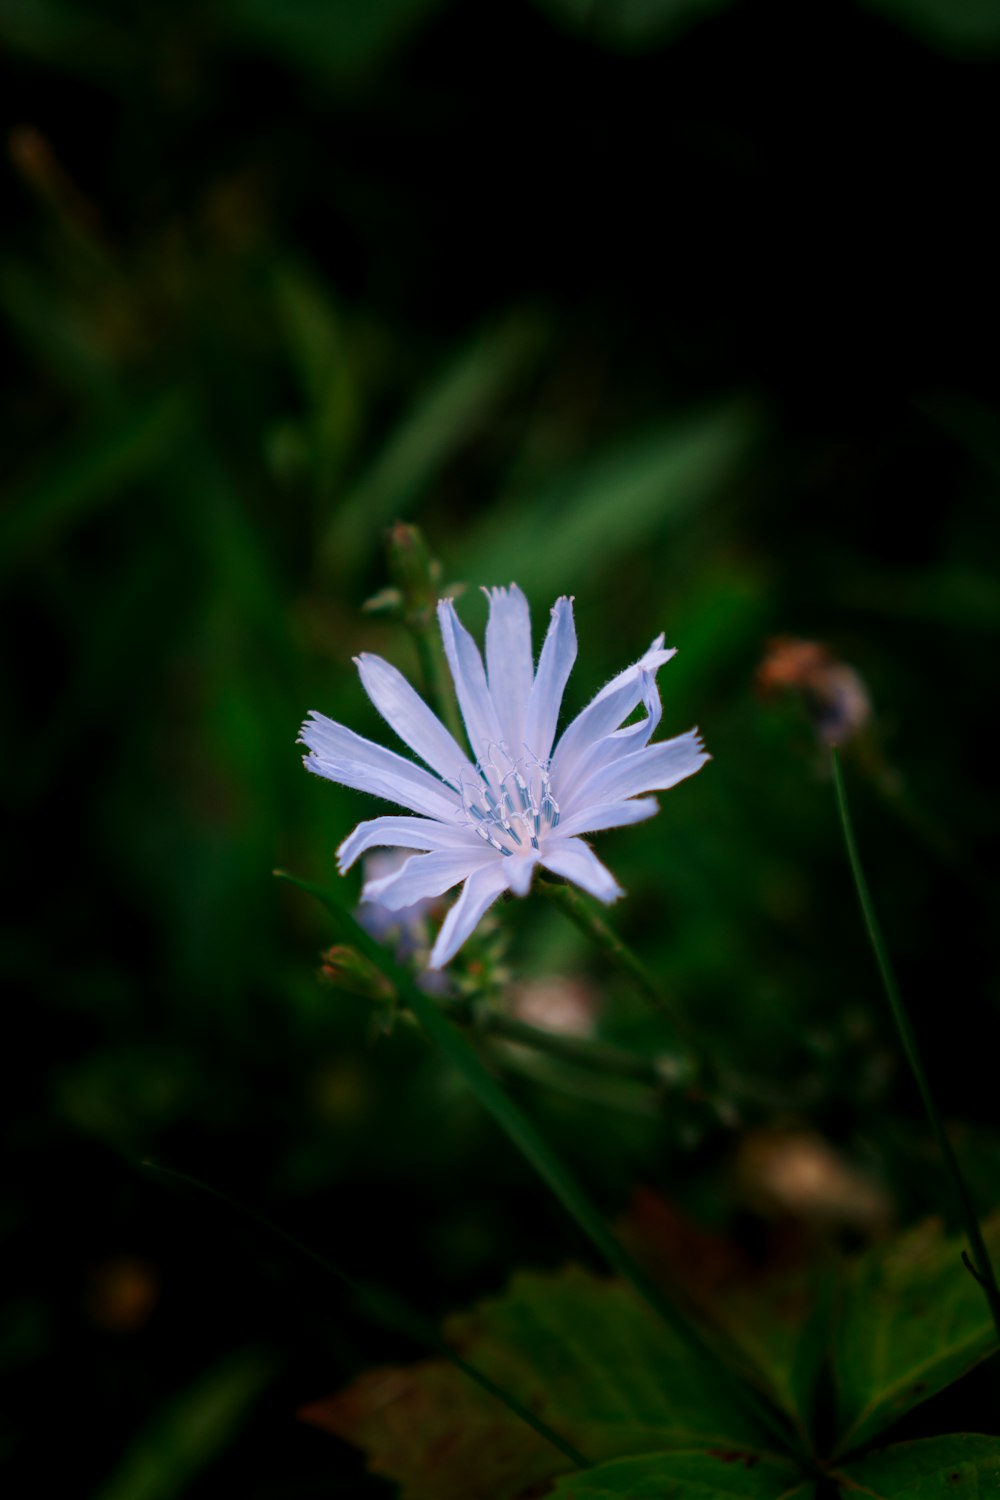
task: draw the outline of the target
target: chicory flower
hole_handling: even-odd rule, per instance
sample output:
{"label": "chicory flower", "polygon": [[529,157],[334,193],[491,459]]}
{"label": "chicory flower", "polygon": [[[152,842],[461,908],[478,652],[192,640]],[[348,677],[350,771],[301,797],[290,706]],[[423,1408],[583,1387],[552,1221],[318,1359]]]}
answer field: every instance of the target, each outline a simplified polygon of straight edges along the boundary
{"label": "chicory flower", "polygon": [[[462,747],[394,666],[370,653],[356,659],[363,686],[384,719],[429,771],[314,711],[303,725],[299,740],[310,751],[303,761],[310,772],[400,805],[417,816],[384,816],[360,823],[337,851],[341,874],[373,846],[416,851],[397,871],[366,883],[361,897],[395,911],[463,886],[441,928],[430,957],[431,969],[448,963],[503,891],[525,896],[537,866],[577,884],[605,904],[623,893],[582,836],[650,818],[659,804],[645,793],[669,788],[700,769],[708,758],[696,729],[657,744],[649,743],[662,715],[655,674],[674,654],[659,635],[640,659],[608,683],[570,723],[553,748],[562,696],[577,651],[571,599],[557,599],[536,669],[533,662],[529,610],[524,594],[515,586],[490,589],[485,660],[447,598],[437,606],[443,642],[472,753]],[[641,704],[645,716],[620,728]]]}

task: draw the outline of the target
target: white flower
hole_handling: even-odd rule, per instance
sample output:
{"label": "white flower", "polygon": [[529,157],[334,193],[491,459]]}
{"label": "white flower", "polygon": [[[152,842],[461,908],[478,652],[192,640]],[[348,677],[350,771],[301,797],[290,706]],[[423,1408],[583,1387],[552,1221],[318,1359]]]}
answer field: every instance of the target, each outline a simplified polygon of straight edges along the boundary
{"label": "white flower", "polygon": [[[299,736],[310,751],[303,763],[314,773],[405,807],[420,816],[385,816],[361,823],[337,850],[341,874],[367,849],[379,846],[418,851],[397,872],[367,883],[361,896],[394,911],[464,885],[441,928],[430,959],[431,968],[442,968],[454,955],[492,903],[506,890],[525,896],[537,865],[566,878],[607,904],[623,892],[580,836],[646,819],[659,810],[656,800],[641,794],[670,787],[700,769],[708,758],[696,730],[651,746],[649,742],[662,714],[654,674],[672,655],[659,635],[641,659],[609,682],[553,743],[563,692],[577,652],[571,599],[557,599],[537,667],[533,664],[528,603],[519,588],[490,589],[485,670],[478,647],[458,619],[450,598],[438,605],[443,642],[472,751],[471,758],[396,669],[375,655],[356,658],[363,686],[383,718],[436,775],[313,711]],[[619,728],[641,703],[646,717]]]}

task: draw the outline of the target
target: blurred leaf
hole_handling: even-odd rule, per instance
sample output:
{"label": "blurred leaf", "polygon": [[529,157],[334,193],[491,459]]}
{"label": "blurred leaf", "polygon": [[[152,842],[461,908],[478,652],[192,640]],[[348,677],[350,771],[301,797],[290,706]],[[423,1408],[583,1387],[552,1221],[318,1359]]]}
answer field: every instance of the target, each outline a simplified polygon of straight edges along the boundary
{"label": "blurred leaf", "polygon": [[0,43],[5,51],[21,54],[50,63],[70,63],[76,68],[98,62],[110,39],[110,29],[105,19],[78,7],[53,0],[0,0]]}
{"label": "blurred leaf", "polygon": [[193,1479],[228,1445],[247,1416],[249,1408],[268,1383],[273,1373],[273,1361],[259,1350],[251,1349],[229,1356],[174,1399],[135,1440],[112,1479],[97,1493],[96,1500],[168,1500],[185,1492]]}
{"label": "blurred leaf", "polygon": [[151,398],[127,411],[96,436],[79,441],[75,448],[60,452],[57,462],[32,482],[21,485],[0,525],[0,567],[10,569],[35,548],[49,542],[53,534],[121,495],[140,476],[152,470],[178,436],[186,416],[187,404],[175,393]]}
{"label": "blurred leaf", "polygon": [[[729,1382],[692,1357],[680,1340],[654,1318],[629,1288],[571,1266],[555,1274],[524,1273],[515,1277],[504,1296],[448,1320],[444,1333],[449,1343],[591,1460],[697,1444],[758,1454],[759,1432],[736,1403]],[[304,1417],[365,1449],[374,1471],[399,1481],[410,1500],[504,1500],[568,1467],[551,1447],[445,1362],[433,1361],[407,1368],[370,1371],[341,1394],[307,1408]]]}
{"label": "blurred leaf", "polygon": [[320,492],[327,493],[351,451],[360,423],[359,393],[341,317],[327,287],[307,269],[286,260],[275,272],[274,287],[277,312],[295,368],[310,406],[314,449],[313,465]]}
{"label": "blurred leaf", "polygon": [[[962,1238],[945,1238],[938,1222],[927,1222],[864,1254],[849,1270],[834,1331],[833,1368],[840,1434],[835,1452],[842,1455],[868,1441],[916,1405],[941,1390],[996,1350],[997,1336],[983,1292],[961,1263]],[[1000,1214],[983,1225],[987,1245],[994,1256],[1000,1248]]]}
{"label": "blurred leaf", "polygon": [[936,1496],[988,1497],[1000,1493],[1000,1437],[959,1433],[894,1445],[875,1452],[837,1472],[837,1478],[842,1480],[842,1494],[849,1495],[860,1493],[875,1500],[903,1500],[919,1495],[920,1500],[932,1500]]}
{"label": "blurred leaf", "polygon": [[942,50],[974,53],[1000,46],[1000,7],[995,0],[865,0],[868,5]]}
{"label": "blurred leaf", "polygon": [[308,71],[349,79],[356,70],[374,67],[407,41],[432,12],[441,6],[443,0],[366,0],[362,6],[354,0],[283,0],[279,5],[270,0],[227,0],[224,11],[232,30],[279,52],[289,62]]}
{"label": "blurred leaf", "polygon": [[732,0],[536,0],[540,7],[565,24],[604,44],[631,50],[648,48],[683,33],[703,19],[728,7]]}
{"label": "blurred leaf", "polygon": [[759,434],[760,415],[746,403],[736,402],[697,415],[596,456],[537,491],[502,503],[472,537],[463,556],[463,570],[473,581],[506,582],[514,578],[524,590],[548,596],[561,591],[576,592],[596,575],[610,572],[618,559],[644,545],[668,526],[674,526],[711,501]]}
{"label": "blurred leaf", "polygon": [[530,313],[523,312],[475,335],[449,364],[388,439],[370,468],[341,500],[321,545],[321,557],[330,571],[340,575],[348,561],[354,570],[381,542],[381,529],[393,520],[404,517],[425,494],[457,451],[474,436],[482,423],[536,356],[544,333],[544,322]]}
{"label": "blurred leaf", "polygon": [[687,1451],[656,1453],[604,1463],[582,1474],[563,1478],[551,1493],[563,1500],[731,1500],[793,1500],[793,1496],[804,1500],[813,1486],[794,1465],[749,1450],[701,1448]]}
{"label": "blurred leaf", "polygon": [[801,1262],[785,1265],[773,1250],[762,1267],[735,1238],[710,1230],[683,1215],[672,1203],[645,1189],[637,1193],[624,1232],[626,1240],[663,1283],[680,1288],[711,1326],[715,1326],[768,1382],[774,1401],[795,1418],[799,1431],[807,1434],[812,1427],[817,1381],[828,1347],[830,1312],[827,1277]]}

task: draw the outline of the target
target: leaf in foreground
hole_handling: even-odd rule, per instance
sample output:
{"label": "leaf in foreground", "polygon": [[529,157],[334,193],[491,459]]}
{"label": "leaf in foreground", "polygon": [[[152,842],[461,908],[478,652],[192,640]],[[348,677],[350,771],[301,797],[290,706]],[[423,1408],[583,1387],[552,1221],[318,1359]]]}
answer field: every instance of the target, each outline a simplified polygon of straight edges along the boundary
{"label": "leaf in foreground", "polygon": [[[527,1273],[516,1276],[506,1294],[449,1320],[445,1332],[450,1344],[594,1462],[672,1448],[742,1452],[757,1462],[768,1461],[759,1432],[735,1400],[726,1378],[693,1359],[683,1345],[623,1284],[571,1267],[553,1274]],[[549,1444],[443,1360],[366,1373],[343,1393],[307,1407],[300,1416],[362,1447],[373,1471],[400,1483],[405,1500],[513,1500],[529,1487],[568,1472],[571,1465]]]}
{"label": "leaf in foreground", "polygon": [[876,1452],[838,1472],[843,1497],[871,1497],[875,1500],[907,1500],[910,1495],[925,1500],[948,1496],[955,1500],[979,1500],[1000,1495],[1000,1437],[962,1433],[942,1436],[894,1445]]}
{"label": "leaf in foreground", "polygon": [[[963,1239],[945,1237],[938,1222],[928,1222],[865,1254],[848,1270],[842,1309],[836,1325],[833,1359],[840,1436],[835,1453],[841,1455],[866,1443],[916,1405],[941,1390],[996,1350],[996,1334],[983,1292],[960,1262]],[[991,1252],[1000,1244],[1000,1216],[995,1216],[982,1227]]]}
{"label": "leaf in foreground", "polygon": [[617,1460],[561,1480],[552,1492],[554,1500],[793,1500],[805,1500],[812,1486],[791,1461],[784,1462],[737,1449],[691,1449]]}

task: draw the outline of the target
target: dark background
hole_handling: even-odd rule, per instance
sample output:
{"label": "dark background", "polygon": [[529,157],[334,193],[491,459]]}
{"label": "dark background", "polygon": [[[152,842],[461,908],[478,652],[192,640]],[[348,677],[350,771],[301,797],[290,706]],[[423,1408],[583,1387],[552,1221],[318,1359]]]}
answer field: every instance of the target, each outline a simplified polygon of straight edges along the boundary
{"label": "dark background", "polygon": [[[406,1027],[374,1043],[369,1005],[317,983],[323,914],[270,879],[277,864],[332,882],[334,846],[368,809],[364,799],[304,776],[293,740],[310,706],[385,740],[349,663],[363,647],[416,667],[403,630],[359,608],[386,581],[382,534],[395,518],[418,520],[479,631],[482,584],[521,582],[539,629],[557,592],[575,594],[581,650],[567,702],[574,709],[663,629],[680,654],[661,674],[667,734],[700,724],[715,760],[646,826],[601,837],[601,851],[631,894],[614,917],[729,1068],[767,1081],[777,1117],[813,1126],[884,1189],[900,1222],[947,1202],[877,987],[847,877],[824,760],[800,707],[762,702],[753,681],[768,636],[783,631],[825,641],[863,674],[876,709],[869,750],[849,765],[860,835],[900,976],[983,1207],[996,1205],[995,912],[998,423],[995,181],[1000,6],[970,0],[791,3],[388,0],[75,5],[0,5],[0,107],[6,139],[0,257],[4,747],[4,1136],[2,1369],[10,1379],[0,1443],[17,1494],[53,1488],[106,1500],[159,1496],[389,1494],[351,1450],[293,1420],[294,1410],[374,1362],[423,1352],[371,1323],[345,1288],[223,1203],[139,1166],[151,1157],[248,1203],[361,1279],[436,1315],[500,1287],[515,1264],[555,1264],[588,1251],[479,1110]],[[737,1134],[519,1079],[511,1084],[615,1215],[642,1183],[725,1229],[743,1212],[727,1173]],[[601,989],[603,1034],[642,1051],[663,1041],[559,915],[537,900],[504,910],[511,976],[580,975]]]}

